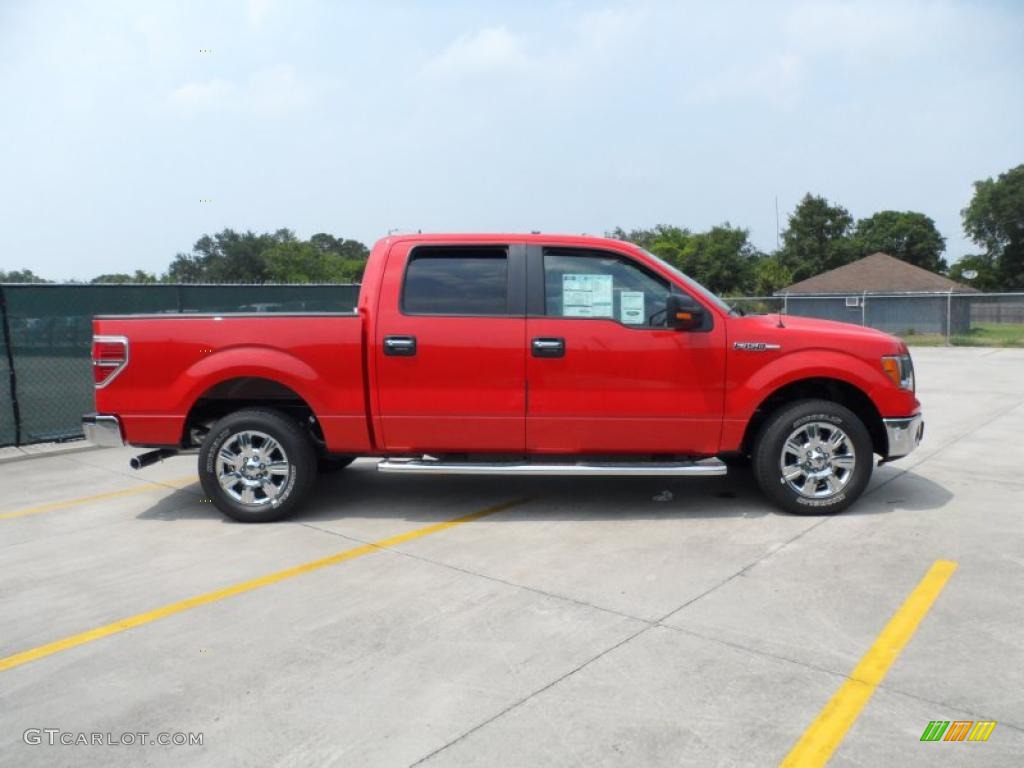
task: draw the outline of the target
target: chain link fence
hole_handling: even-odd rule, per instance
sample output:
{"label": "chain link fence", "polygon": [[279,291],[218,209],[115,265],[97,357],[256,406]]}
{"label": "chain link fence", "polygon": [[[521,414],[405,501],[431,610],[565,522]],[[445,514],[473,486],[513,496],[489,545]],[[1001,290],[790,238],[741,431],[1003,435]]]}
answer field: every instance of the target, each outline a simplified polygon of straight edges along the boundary
{"label": "chain link fence", "polygon": [[748,314],[780,312],[784,314],[840,321],[875,328],[900,337],[910,344],[944,344],[966,346],[1024,346],[1024,293],[861,293],[820,295],[794,294],[771,296],[728,297],[728,303]]}
{"label": "chain link fence", "polygon": [[0,284],[0,343],[0,447],[81,438],[80,416],[93,408],[91,357],[92,316],[104,314],[224,312],[347,312],[355,308],[359,286],[351,284],[323,285],[217,285],[133,284],[101,285]]}
{"label": "chain link fence", "polygon": [[[80,416],[94,407],[90,354],[93,315],[104,314],[219,312],[341,312],[353,310],[358,296],[359,285],[54,285],[0,284],[0,342],[0,447],[80,438]],[[749,314],[781,312],[785,314],[842,321],[877,328],[905,339],[908,343],[995,346],[1024,346],[1024,293],[976,294],[926,293],[861,294],[732,297],[727,302]]]}

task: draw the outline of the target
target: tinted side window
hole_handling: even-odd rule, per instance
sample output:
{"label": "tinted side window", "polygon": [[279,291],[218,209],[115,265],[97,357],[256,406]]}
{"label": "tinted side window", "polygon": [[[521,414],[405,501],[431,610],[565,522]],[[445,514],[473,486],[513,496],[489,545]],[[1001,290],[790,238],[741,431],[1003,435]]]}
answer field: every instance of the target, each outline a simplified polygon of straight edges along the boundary
{"label": "tinted side window", "polygon": [[546,249],[544,255],[545,295],[546,315],[558,317],[583,317],[613,319],[625,325],[650,328],[666,326],[665,307],[670,288],[668,283],[627,259],[613,254],[591,251],[575,251],[571,249]]}
{"label": "tinted side window", "polygon": [[403,311],[410,314],[455,315],[508,315],[508,266],[507,249],[503,247],[421,247],[413,251],[406,271],[402,304]]}

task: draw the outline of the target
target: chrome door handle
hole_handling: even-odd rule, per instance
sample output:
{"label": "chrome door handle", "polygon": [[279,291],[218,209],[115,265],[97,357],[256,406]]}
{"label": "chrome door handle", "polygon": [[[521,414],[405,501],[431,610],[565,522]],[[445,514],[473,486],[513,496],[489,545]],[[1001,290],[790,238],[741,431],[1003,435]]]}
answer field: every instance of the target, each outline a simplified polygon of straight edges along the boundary
{"label": "chrome door handle", "polygon": [[413,336],[401,336],[393,335],[384,337],[384,354],[391,356],[415,356],[417,349],[416,338]]}
{"label": "chrome door handle", "polygon": [[552,338],[534,338],[531,344],[533,357],[552,358],[560,358],[565,356],[565,343],[564,338],[550,337]]}

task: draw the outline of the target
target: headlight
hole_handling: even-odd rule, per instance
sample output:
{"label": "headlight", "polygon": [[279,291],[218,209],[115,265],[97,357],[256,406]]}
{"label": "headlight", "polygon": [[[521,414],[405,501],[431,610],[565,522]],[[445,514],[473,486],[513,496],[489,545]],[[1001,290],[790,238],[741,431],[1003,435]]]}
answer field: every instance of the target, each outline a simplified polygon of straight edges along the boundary
{"label": "headlight", "polygon": [[915,391],[915,380],[912,360],[909,354],[886,356],[881,358],[882,369],[896,386],[911,391]]}

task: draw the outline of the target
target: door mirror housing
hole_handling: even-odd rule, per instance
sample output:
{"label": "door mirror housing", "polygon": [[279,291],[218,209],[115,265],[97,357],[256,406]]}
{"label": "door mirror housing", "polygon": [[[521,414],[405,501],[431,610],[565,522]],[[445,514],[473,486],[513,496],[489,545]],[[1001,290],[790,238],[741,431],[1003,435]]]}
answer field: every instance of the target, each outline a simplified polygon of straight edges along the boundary
{"label": "door mirror housing", "polygon": [[690,296],[672,293],[667,298],[666,306],[667,324],[671,329],[690,331],[703,329],[707,310]]}

